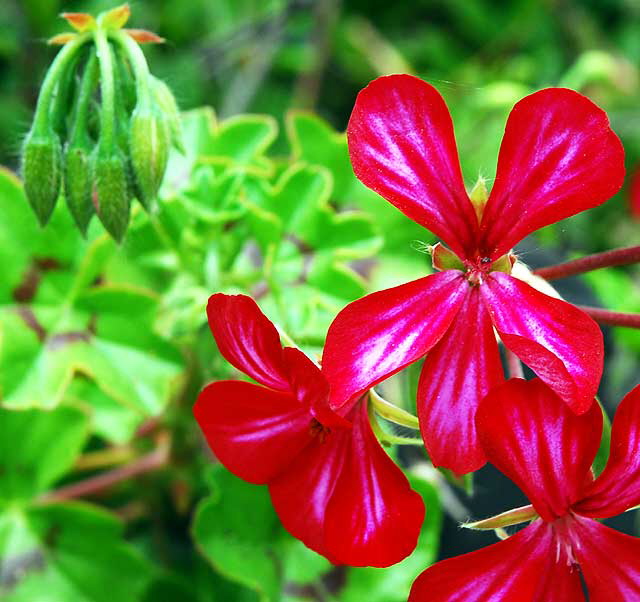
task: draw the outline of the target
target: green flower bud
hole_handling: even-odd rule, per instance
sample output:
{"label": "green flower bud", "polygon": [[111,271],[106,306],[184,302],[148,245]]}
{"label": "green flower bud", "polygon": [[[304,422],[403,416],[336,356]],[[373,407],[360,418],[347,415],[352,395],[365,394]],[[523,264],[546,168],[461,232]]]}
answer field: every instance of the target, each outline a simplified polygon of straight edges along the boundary
{"label": "green flower bud", "polygon": [[161,109],[168,121],[171,137],[171,143],[183,154],[186,152],[183,144],[180,114],[179,109],[174,96],[170,89],[165,82],[150,74],[150,81],[152,93],[160,109]]}
{"label": "green flower bud", "polygon": [[122,239],[129,223],[130,204],[130,197],[128,191],[126,160],[115,146],[108,153],[98,148],[94,162],[94,186],[93,203],[97,214],[105,228],[119,243]]}
{"label": "green flower bud", "polygon": [[81,232],[85,235],[90,220],[94,213],[94,209],[92,201],[92,169],[90,153],[86,146],[79,144],[67,147],[65,158],[64,173],[64,191],[67,205],[73,217]]}
{"label": "green flower bud", "polygon": [[157,110],[136,108],[131,118],[129,151],[137,190],[138,199],[144,207],[148,209],[155,198],[162,182],[167,165],[170,142],[169,126],[166,118]]}
{"label": "green flower bud", "polygon": [[42,226],[48,222],[55,206],[60,191],[62,154],[61,145],[58,137],[51,129],[47,135],[36,135],[32,130],[28,135],[24,143],[22,151],[22,171],[25,193],[29,202]]}

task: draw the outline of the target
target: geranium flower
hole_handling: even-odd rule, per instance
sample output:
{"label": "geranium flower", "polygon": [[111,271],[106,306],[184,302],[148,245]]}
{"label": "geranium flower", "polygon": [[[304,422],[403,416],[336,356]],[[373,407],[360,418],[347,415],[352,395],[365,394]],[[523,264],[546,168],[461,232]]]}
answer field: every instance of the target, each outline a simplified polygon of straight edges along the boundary
{"label": "geranium flower", "polygon": [[418,389],[418,410],[423,438],[432,461],[460,474],[478,469],[486,461],[475,432],[474,417],[480,399],[504,378],[493,328],[506,346],[524,361],[578,414],[589,409],[602,373],[603,347],[601,331],[591,318],[567,302],[549,297],[509,274],[515,258],[508,253],[514,245],[534,230],[604,202],[620,188],[624,176],[623,149],[604,112],[582,95],[567,89],[545,89],[518,101],[509,116],[499,155],[496,178],[488,200],[479,195],[472,202],[464,189],[451,120],[442,96],[428,83],[405,74],[379,78],[360,91],[347,129],[353,171],[360,180],[449,245],[436,245],[433,255],[434,265],[440,272],[385,291],[373,293],[347,306],[330,326],[322,367],[332,382],[331,405],[335,408],[427,354]]}
{"label": "geranium flower", "polygon": [[420,496],[411,489],[405,476],[380,446],[370,426],[366,402],[359,400],[342,416],[328,407],[329,384],[317,366],[298,349],[281,346],[278,332],[249,296],[216,294],[210,297],[207,309],[209,324],[222,355],[234,366],[260,384],[234,380],[214,382],[203,389],[194,407],[194,414],[214,454],[231,472],[251,483],[268,485],[274,507],[286,529],[308,546],[337,564],[385,567],[402,560],[415,548],[424,516],[424,505]]}
{"label": "geranium flower", "polygon": [[[602,428],[602,412],[596,403],[583,415],[574,415],[539,378],[529,381],[513,379],[493,389],[479,407],[477,423],[481,443],[489,461],[518,485],[531,501],[530,518],[537,516],[530,525],[505,540],[472,553],[439,562],[422,573],[414,583],[408,602],[513,602],[584,602],[580,574],[584,579],[591,602],[627,602],[640,599],[640,540],[614,530],[593,519],[613,516],[640,504],[640,386],[625,397],[618,408],[612,428],[610,456],[604,472],[594,481],[591,466],[598,450]],[[517,511],[526,514],[526,507]]]}

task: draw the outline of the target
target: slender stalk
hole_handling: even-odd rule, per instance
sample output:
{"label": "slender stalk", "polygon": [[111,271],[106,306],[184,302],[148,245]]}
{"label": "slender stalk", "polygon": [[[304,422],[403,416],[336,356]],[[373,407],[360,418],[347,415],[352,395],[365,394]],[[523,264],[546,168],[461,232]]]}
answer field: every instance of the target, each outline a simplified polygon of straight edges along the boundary
{"label": "slender stalk", "polygon": [[585,306],[576,306],[578,307],[593,318],[598,323],[612,326],[616,326],[640,329],[640,314],[632,313],[617,312],[595,307]]}
{"label": "slender stalk", "polygon": [[392,445],[396,444],[401,445],[416,445],[420,446],[424,445],[422,439],[417,437],[406,437],[398,436],[385,432],[381,427],[377,419],[376,412],[373,404],[372,403],[368,405],[368,411],[370,423],[373,431],[378,440],[384,445]]}
{"label": "slender stalk", "polygon": [[511,378],[517,378],[524,379],[524,373],[522,363],[521,361],[512,351],[505,347],[505,356],[507,367],[508,373]]}
{"label": "slender stalk", "polygon": [[141,457],[135,461],[127,465],[113,469],[86,479],[43,494],[38,500],[42,502],[62,501],[97,494],[121,482],[157,469],[165,465],[169,457],[169,442],[168,437],[164,436],[153,451]]}
{"label": "slender stalk", "polygon": [[547,280],[553,280],[587,272],[602,268],[630,264],[640,262],[640,246],[635,246],[617,249],[591,255],[570,261],[534,270],[533,273]]}
{"label": "slender stalk", "polygon": [[34,119],[34,131],[38,134],[46,134],[49,123],[49,110],[52,96],[59,79],[69,63],[75,56],[80,47],[86,43],[91,37],[91,33],[85,33],[79,35],[75,38],[63,46],[56,56],[49,69],[42,84],[36,107]]}
{"label": "slender stalk", "polygon": [[96,28],[93,32],[98,54],[101,82],[100,141],[101,148],[111,148],[115,141],[115,91],[113,61],[110,47],[104,30],[100,28]]}
{"label": "slender stalk", "polygon": [[387,420],[396,424],[414,429],[419,429],[419,422],[417,417],[403,409],[398,407],[384,399],[373,389],[370,389],[370,396],[371,404],[378,414]]}
{"label": "slender stalk", "polygon": [[151,103],[151,94],[149,84],[150,72],[143,52],[137,43],[128,35],[119,30],[109,32],[110,38],[121,46],[130,62],[134,73],[136,85],[137,103],[138,107],[149,107]]}
{"label": "slender stalk", "polygon": [[506,526],[510,526],[533,520],[538,517],[537,510],[531,505],[527,505],[521,507],[506,511],[492,517],[478,521],[463,523],[461,526],[468,529],[477,530],[495,530]]}

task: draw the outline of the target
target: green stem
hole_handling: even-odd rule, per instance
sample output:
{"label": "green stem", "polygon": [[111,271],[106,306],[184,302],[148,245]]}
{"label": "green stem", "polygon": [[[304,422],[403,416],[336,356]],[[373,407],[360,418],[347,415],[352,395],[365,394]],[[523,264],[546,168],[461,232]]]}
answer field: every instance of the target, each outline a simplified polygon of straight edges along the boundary
{"label": "green stem", "polygon": [[128,35],[119,30],[109,32],[110,37],[121,46],[128,58],[132,67],[134,74],[136,83],[137,103],[139,107],[149,107],[151,104],[151,95],[149,83],[150,73],[146,59],[139,45]]}
{"label": "green stem", "polygon": [[101,102],[100,125],[100,146],[103,148],[109,148],[113,146],[115,138],[115,88],[114,81],[113,60],[110,47],[104,30],[99,27],[93,31],[99,61],[101,81]]}
{"label": "green stem", "polygon": [[91,37],[90,33],[79,34],[76,38],[75,38],[63,46],[56,56],[49,69],[42,84],[36,107],[34,119],[34,132],[37,134],[46,134],[49,126],[49,110],[53,93],[60,77],[62,76],[67,66],[75,56],[77,52]]}
{"label": "green stem", "polygon": [[92,52],[88,60],[82,77],[74,119],[74,124],[70,142],[71,145],[83,143],[87,132],[88,117],[94,90],[97,82],[97,73],[98,61],[96,53]]}
{"label": "green stem", "polygon": [[370,423],[373,431],[377,439],[384,445],[412,445],[423,446],[424,444],[422,438],[406,437],[394,435],[386,432],[382,429],[377,419],[376,412],[373,402],[368,405],[368,411]]}
{"label": "green stem", "polygon": [[378,414],[389,421],[399,425],[414,429],[419,429],[419,422],[417,417],[403,409],[398,407],[379,396],[375,389],[370,389],[370,398],[373,406]]}

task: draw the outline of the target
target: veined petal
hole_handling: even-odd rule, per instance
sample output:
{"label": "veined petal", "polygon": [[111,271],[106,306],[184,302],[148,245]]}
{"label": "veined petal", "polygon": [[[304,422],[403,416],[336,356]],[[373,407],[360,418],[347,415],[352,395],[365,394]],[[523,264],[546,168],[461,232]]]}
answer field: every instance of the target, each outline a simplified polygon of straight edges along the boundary
{"label": "veined petal", "polygon": [[586,481],[591,478],[590,467],[598,449],[602,430],[602,414],[598,404],[593,404],[590,410],[580,415],[572,413],[552,390],[539,379],[528,380],[512,379],[491,390],[480,404],[476,417],[476,423],[480,441],[488,460],[520,487],[543,519],[549,521],[565,515],[571,505],[580,498]]}
{"label": "veined petal", "polygon": [[478,405],[489,389],[504,380],[498,348],[490,317],[480,297],[479,287],[474,287],[467,293],[464,303],[446,333],[428,354],[421,375],[418,390],[418,413],[423,439],[431,460],[435,466],[443,466],[461,474],[479,469],[486,461],[476,433],[475,416]]}
{"label": "veined petal", "polygon": [[482,254],[494,259],[507,252],[526,235],[542,227],[603,203],[620,189],[624,178],[624,151],[620,140],[610,128],[606,113],[585,97],[572,90],[556,88],[542,90],[524,98],[515,105],[508,119],[500,151],[495,182],[482,217],[480,250]]}
{"label": "veined petal", "polygon": [[443,336],[460,307],[470,287],[460,272],[451,270],[431,275],[415,281],[383,291],[371,294],[350,304],[341,311],[330,326],[323,354],[322,369],[331,386],[331,405],[336,409],[421,357]]}
{"label": "veined petal", "polygon": [[261,311],[253,299],[245,295],[230,295],[220,293],[210,296],[207,307],[207,314],[210,328],[222,355],[235,367],[260,383],[277,390],[288,391],[290,387],[287,378],[287,372],[283,359],[283,352],[278,333],[275,327]]}
{"label": "veined petal", "polygon": [[219,381],[206,386],[199,396],[193,411],[212,451],[224,466],[239,477],[252,483],[263,484],[268,482],[284,470],[304,448],[312,442],[310,431],[311,414],[290,394],[274,391],[254,384],[241,381]]}
{"label": "veined petal", "polygon": [[338,560],[329,554],[324,542],[325,512],[340,475],[350,443],[351,431],[337,429],[324,436],[317,436],[309,446],[293,460],[288,469],[275,479],[269,483],[269,489],[274,507],[283,525],[291,535],[299,539],[307,546],[337,564]]}
{"label": "veined petal", "polygon": [[288,378],[292,392],[296,398],[323,426],[333,427],[351,428],[350,422],[333,411],[329,406],[328,400],[329,392],[329,385],[319,368],[302,352],[297,348],[286,347],[283,351],[284,358],[288,371]]}
{"label": "veined petal", "polygon": [[597,324],[586,314],[569,303],[553,298],[541,293],[522,281],[500,272],[492,272],[480,287],[494,324],[505,346],[511,350],[523,361],[563,399],[575,413],[582,413],[593,404],[602,373],[604,352],[602,334]]}
{"label": "veined petal", "polygon": [[330,556],[347,565],[385,567],[395,564],[410,554],[415,548],[425,513],[424,505],[421,496],[412,490],[405,476],[382,448],[372,431],[368,416],[366,403],[360,403],[349,416],[353,418],[353,428],[349,443],[346,447],[343,467],[328,505],[324,519],[325,543]]}
{"label": "veined petal", "polygon": [[572,530],[579,543],[575,550],[587,587],[590,602],[628,602],[640,599],[640,539],[616,531],[594,520],[582,519],[576,521]]}
{"label": "veined petal", "polygon": [[407,75],[391,75],[376,79],[359,93],[347,129],[350,156],[355,174],[364,184],[382,196],[411,218],[441,238],[461,257],[473,250],[478,226],[476,215],[465,190],[462,178],[452,123],[446,104],[437,90],[423,80]]}
{"label": "veined petal", "polygon": [[604,470],[585,492],[584,497],[575,507],[576,512],[592,517],[607,517],[616,515],[640,504],[640,386],[636,386],[621,402],[616,412],[612,427],[610,456]]}
{"label": "veined petal", "polygon": [[[556,602],[556,598],[541,598],[538,594],[544,571],[550,557],[555,554],[555,542],[550,527],[540,520],[504,540],[477,551],[439,562],[428,568],[414,582],[408,602]],[[573,600],[562,599],[562,602],[573,602]]]}

